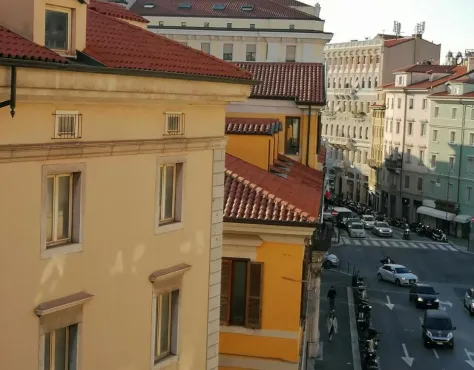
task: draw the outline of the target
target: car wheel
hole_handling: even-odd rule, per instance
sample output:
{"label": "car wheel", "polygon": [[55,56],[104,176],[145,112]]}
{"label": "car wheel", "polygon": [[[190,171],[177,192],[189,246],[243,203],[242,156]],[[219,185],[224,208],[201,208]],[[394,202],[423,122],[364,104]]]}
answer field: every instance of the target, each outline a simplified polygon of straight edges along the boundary
{"label": "car wheel", "polygon": [[378,280],[381,281],[383,280],[383,278],[381,274],[379,272],[377,275]]}
{"label": "car wheel", "polygon": [[396,285],[399,286],[401,285],[401,283],[399,279],[396,279],[395,282]]}
{"label": "car wheel", "polygon": [[454,340],[452,340],[450,345],[449,346],[450,349],[454,349]]}
{"label": "car wheel", "polygon": [[330,268],[332,267],[332,263],[329,261],[325,261],[323,265],[325,268]]}

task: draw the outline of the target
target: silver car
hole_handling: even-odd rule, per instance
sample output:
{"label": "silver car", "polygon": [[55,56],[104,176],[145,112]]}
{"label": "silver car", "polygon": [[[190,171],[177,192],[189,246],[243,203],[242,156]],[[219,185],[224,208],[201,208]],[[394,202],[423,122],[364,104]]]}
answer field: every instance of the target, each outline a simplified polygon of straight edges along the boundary
{"label": "silver car", "polygon": [[385,222],[375,221],[372,229],[372,233],[375,235],[381,236],[392,237],[393,235],[393,231],[391,227]]}
{"label": "silver car", "polygon": [[333,254],[326,252],[323,257],[323,259],[322,263],[325,268],[338,267],[340,262],[337,256]]}
{"label": "silver car", "polygon": [[372,229],[375,223],[375,217],[372,215],[363,215],[362,218],[362,223],[366,229]]}
{"label": "silver car", "polygon": [[387,281],[392,282],[399,286],[404,285],[410,285],[418,282],[418,277],[415,275],[408,269],[405,266],[396,264],[386,264],[378,269],[377,276],[378,281]]}
{"label": "silver car", "polygon": [[365,238],[366,235],[365,231],[364,226],[361,222],[354,222],[356,221],[352,222],[348,225],[348,233],[350,237],[358,237]]}

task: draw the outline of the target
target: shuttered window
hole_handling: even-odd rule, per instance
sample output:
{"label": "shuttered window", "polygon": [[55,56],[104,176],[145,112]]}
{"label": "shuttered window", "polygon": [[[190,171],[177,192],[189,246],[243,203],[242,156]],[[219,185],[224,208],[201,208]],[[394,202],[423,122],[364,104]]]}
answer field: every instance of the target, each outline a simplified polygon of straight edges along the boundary
{"label": "shuttered window", "polygon": [[243,326],[256,329],[261,327],[262,295],[263,267],[262,263],[241,259],[222,259],[221,286],[221,308],[220,306],[221,325],[228,325]]}

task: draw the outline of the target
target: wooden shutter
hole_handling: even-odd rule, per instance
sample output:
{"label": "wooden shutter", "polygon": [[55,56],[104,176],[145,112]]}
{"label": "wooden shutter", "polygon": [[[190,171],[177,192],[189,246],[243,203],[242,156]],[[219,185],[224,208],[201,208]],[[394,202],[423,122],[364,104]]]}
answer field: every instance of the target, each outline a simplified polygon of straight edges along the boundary
{"label": "wooden shutter", "polygon": [[231,289],[231,285],[232,265],[232,261],[227,259],[222,259],[221,278],[221,285],[220,308],[220,325],[228,325],[230,320],[230,305]]}
{"label": "wooden shutter", "polygon": [[257,329],[261,328],[262,304],[263,267],[263,263],[257,262],[249,262],[247,272],[247,292],[246,303],[245,322],[245,326],[249,328]]}

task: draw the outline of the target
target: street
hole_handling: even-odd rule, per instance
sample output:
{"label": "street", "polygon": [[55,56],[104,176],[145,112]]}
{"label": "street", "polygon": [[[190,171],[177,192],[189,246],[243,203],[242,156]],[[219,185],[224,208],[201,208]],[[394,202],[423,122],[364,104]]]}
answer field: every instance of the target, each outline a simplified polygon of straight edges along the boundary
{"label": "street", "polygon": [[[461,299],[468,288],[474,286],[474,255],[461,252],[450,246],[454,250],[437,248],[439,244],[423,238],[406,241],[399,240],[396,229],[394,237],[384,239],[375,237],[369,232],[366,239],[367,245],[363,245],[364,239],[357,240],[344,236],[345,245],[332,247],[330,252],[336,254],[340,259],[342,269],[349,263],[360,271],[360,275],[364,277],[369,290],[369,298],[373,307],[372,316],[372,325],[382,333],[379,351],[380,369],[387,370],[413,369],[417,370],[432,369],[446,370],[451,369],[467,370],[474,369],[474,320],[463,308]],[[424,347],[421,337],[421,318],[424,310],[415,308],[408,300],[408,288],[398,287],[386,282],[379,282],[376,277],[377,270],[380,265],[380,260],[388,255],[395,261],[406,266],[419,277],[420,281],[431,284],[438,293],[442,309],[449,313],[454,325],[458,329],[454,332],[455,344],[453,350],[440,348],[428,349]]]}

